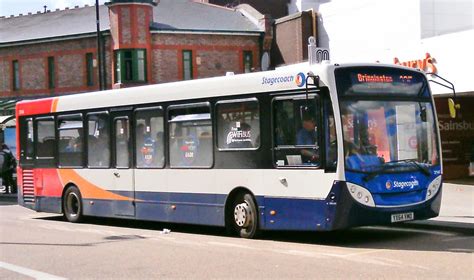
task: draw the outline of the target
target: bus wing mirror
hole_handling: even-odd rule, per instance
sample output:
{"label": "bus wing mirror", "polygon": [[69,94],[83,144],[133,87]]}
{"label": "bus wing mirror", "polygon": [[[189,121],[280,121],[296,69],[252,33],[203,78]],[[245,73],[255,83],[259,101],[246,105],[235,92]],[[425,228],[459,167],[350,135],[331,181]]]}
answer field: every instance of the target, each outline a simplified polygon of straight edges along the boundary
{"label": "bus wing mirror", "polygon": [[460,104],[456,104],[453,98],[449,98],[448,100],[448,104],[450,116],[452,118],[456,118],[456,110],[460,109],[461,108]]}
{"label": "bus wing mirror", "polygon": [[453,94],[453,98],[449,98],[448,101],[449,111],[451,119],[452,118],[456,118],[456,110],[458,110],[461,108],[460,104],[456,104],[456,92],[454,86],[454,84],[452,83],[440,76],[435,73],[427,73],[427,75],[430,75],[439,79],[445,83],[443,83],[433,80],[429,80],[429,82],[431,82],[452,90]]}

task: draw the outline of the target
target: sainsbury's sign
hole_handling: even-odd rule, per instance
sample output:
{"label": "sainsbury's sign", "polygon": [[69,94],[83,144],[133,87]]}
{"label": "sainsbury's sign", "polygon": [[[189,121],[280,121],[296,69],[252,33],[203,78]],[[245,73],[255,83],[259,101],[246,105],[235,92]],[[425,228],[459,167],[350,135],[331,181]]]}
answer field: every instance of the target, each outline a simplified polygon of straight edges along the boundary
{"label": "sainsbury's sign", "polygon": [[437,73],[437,67],[435,66],[436,60],[435,58],[431,57],[430,53],[426,53],[424,59],[413,60],[401,62],[396,56],[394,59],[394,64],[398,65],[402,65],[408,67],[418,69],[420,69],[425,72],[436,73]]}

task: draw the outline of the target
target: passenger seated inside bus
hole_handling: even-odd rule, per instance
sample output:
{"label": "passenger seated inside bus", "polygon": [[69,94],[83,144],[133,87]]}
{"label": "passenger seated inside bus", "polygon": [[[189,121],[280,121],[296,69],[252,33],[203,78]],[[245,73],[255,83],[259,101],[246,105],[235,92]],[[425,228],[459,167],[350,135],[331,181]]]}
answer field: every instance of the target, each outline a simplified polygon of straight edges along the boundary
{"label": "passenger seated inside bus", "polygon": [[[317,146],[318,139],[317,138],[317,130],[316,123],[313,117],[306,115],[303,120],[301,129],[298,132],[296,136],[296,146]],[[318,162],[319,158],[319,154],[317,149],[311,148],[306,149],[301,149],[300,152],[302,156],[302,163],[313,163]]]}

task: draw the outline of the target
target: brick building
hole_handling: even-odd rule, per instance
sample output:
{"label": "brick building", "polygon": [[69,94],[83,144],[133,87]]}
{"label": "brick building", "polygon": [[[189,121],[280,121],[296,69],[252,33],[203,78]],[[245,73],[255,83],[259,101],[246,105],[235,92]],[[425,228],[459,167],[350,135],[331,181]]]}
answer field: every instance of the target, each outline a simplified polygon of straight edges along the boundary
{"label": "brick building", "polygon": [[[99,8],[101,30],[104,82],[106,88],[116,88],[146,84],[225,75],[229,71],[240,73],[259,68],[261,54],[270,48],[272,39],[272,31],[267,18],[246,4],[232,9],[196,1],[176,0],[113,0]],[[95,8],[86,6],[62,10],[0,18],[0,98],[5,100],[93,91],[99,89]]]}

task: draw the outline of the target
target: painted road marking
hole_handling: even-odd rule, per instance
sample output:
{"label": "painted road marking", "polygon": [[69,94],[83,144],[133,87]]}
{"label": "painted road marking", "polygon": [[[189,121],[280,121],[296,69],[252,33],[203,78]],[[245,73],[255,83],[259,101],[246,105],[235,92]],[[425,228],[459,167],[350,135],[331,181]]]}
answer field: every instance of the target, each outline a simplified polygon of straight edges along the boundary
{"label": "painted road marking", "polygon": [[456,237],[443,240],[441,241],[445,242],[449,242],[462,240],[467,239],[474,239],[474,236],[463,236],[459,237]]}
{"label": "painted road marking", "polygon": [[443,231],[430,230],[426,230],[407,228],[398,228],[382,227],[378,226],[376,227],[367,227],[367,228],[379,230],[392,231],[406,232],[415,233],[419,233],[435,235],[444,236],[456,236],[457,234],[445,232]]}
{"label": "painted road marking", "polygon": [[1,268],[15,272],[24,275],[37,279],[44,280],[48,279],[51,280],[58,280],[67,279],[57,276],[53,275],[39,271],[7,263],[3,262],[0,261],[0,268]]}

